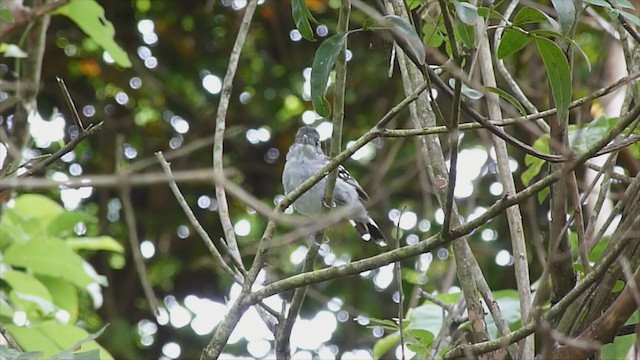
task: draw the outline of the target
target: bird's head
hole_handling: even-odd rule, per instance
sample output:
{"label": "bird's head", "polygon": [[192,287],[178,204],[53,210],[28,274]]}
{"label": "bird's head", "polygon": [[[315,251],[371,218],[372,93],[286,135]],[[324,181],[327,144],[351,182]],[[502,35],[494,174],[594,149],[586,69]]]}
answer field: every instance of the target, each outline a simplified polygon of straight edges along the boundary
{"label": "bird's head", "polygon": [[306,145],[311,145],[315,147],[320,147],[320,138],[319,134],[316,129],[310,126],[302,126],[297,132],[295,140],[296,143]]}

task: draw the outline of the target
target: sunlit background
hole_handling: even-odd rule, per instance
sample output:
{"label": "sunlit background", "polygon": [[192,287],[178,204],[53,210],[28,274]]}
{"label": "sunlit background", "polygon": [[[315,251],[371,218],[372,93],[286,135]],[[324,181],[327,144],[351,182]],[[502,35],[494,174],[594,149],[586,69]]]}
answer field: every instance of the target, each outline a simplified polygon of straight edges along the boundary
{"label": "sunlit background", "polygon": [[[116,70],[112,57],[69,28],[70,24],[53,19],[48,56],[64,53],[67,79],[86,123],[105,120],[106,130],[62,158],[62,163],[51,168],[46,175],[57,181],[115,170],[114,152],[128,165],[151,155],[158,149],[169,151],[183,147],[195,139],[212,135],[216,104],[222,91],[226,62],[245,0],[222,0],[208,16],[189,15],[189,6],[146,0],[131,1],[136,16],[118,20],[118,14],[132,10],[118,3],[104,4],[109,20],[123,24],[115,27],[131,57],[137,57],[133,71]],[[106,322],[116,320],[110,332],[131,320],[137,343],[124,353],[109,349],[117,358],[126,354],[157,354],[160,359],[188,358],[199,352],[240,292],[240,286],[227,279],[216,279],[204,247],[163,186],[161,199],[141,189],[135,197],[144,229],[139,247],[151,273],[151,278],[163,304],[159,317],[152,317],[135,282],[121,289],[124,277],[135,278],[123,259],[93,259],[102,262],[99,273],[108,272],[111,286],[104,291],[97,285],[91,294],[94,307],[111,300],[118,309],[120,291],[133,291],[137,297],[131,301],[138,310],[129,317],[127,307],[102,313]],[[332,123],[314,112],[310,102],[310,79],[314,45],[306,42],[291,21],[281,22],[273,12],[282,8],[270,1],[260,1],[254,35],[249,41],[234,85],[228,119],[225,165],[243,173],[234,180],[268,204],[276,204],[283,198],[279,178],[286,152],[296,128],[304,124],[316,127],[323,141],[331,137]],[[370,324],[370,317],[393,318],[399,297],[393,264],[316,287],[324,297],[313,297],[294,326],[291,341],[293,359],[360,359],[372,357],[371,344],[386,334],[381,327]],[[403,245],[413,245],[440,230],[445,215],[433,200],[419,200],[419,173],[393,186],[403,169],[415,168],[415,147],[411,139],[395,151],[405,157],[378,181],[374,176],[397,140],[375,140],[356,151],[347,163],[374,198],[372,214]],[[403,96],[395,79],[391,95],[386,75],[390,46],[379,38],[362,35],[346,53],[349,65],[347,104],[343,145],[348,146]],[[480,216],[503,195],[503,187],[496,179],[495,151],[473,133],[462,133],[455,194],[466,222]],[[42,111],[28,116],[33,143],[23,152],[24,162],[37,157],[79,133],[60,104],[49,99],[41,104]],[[102,226],[126,243],[121,202],[115,192],[99,192],[88,179],[82,188],[59,187],[59,191],[47,193],[58,197],[66,209],[96,212],[101,201],[107,223]],[[512,282],[513,260],[503,219],[487,224],[471,236],[474,245],[496,283]],[[273,358],[273,335],[252,308],[241,318],[229,340],[229,349],[220,358]],[[319,267],[340,266],[380,251],[361,243],[348,227],[339,225],[319,251]],[[402,263],[404,268],[419,274],[413,283],[437,293],[453,256],[447,247]],[[233,229],[243,250],[253,247],[264,227],[264,219],[238,202],[232,206]],[[214,238],[220,234],[217,218],[218,205],[211,185],[188,187],[189,201]],[[283,275],[295,274],[301,267],[308,249],[304,239],[273,249]],[[320,22],[313,27],[319,42],[331,35],[336,23],[336,1],[316,5]],[[367,294],[361,298],[339,295],[352,281]],[[264,303],[279,311],[290,293],[265,298]],[[201,167],[210,166],[209,148],[194,157]],[[347,330],[356,328],[358,339],[347,342],[340,341]],[[509,160],[511,172],[520,174],[522,158]],[[263,271],[254,288],[258,289],[273,280]],[[25,312],[15,312],[14,324],[26,325]],[[69,321],[69,314],[60,309],[55,318],[62,323]],[[7,155],[7,147],[0,142],[0,165]],[[198,282],[179,283],[190,276],[189,271],[196,273]],[[117,136],[123,140],[115,151],[109,138]],[[543,223],[548,214],[534,214],[529,218]],[[371,298],[382,306],[359,308]],[[52,71],[45,66],[44,82],[51,82]],[[407,115],[401,115],[394,126],[404,127]],[[161,225],[165,211],[173,213],[170,220]],[[368,185],[393,184],[385,190]],[[87,227],[77,226],[77,235],[86,233]],[[11,129],[13,119],[10,114],[4,118]],[[7,73],[8,66],[0,63],[0,73]],[[282,54],[297,57],[286,63]],[[273,31],[282,37],[268,40]],[[446,291],[460,292],[455,284]],[[176,160],[177,167],[190,164]],[[206,36],[195,38],[204,28]],[[104,300],[101,291],[111,292]],[[117,275],[128,268],[128,275]],[[401,358],[399,347],[394,356]],[[0,92],[0,101],[8,95]]]}

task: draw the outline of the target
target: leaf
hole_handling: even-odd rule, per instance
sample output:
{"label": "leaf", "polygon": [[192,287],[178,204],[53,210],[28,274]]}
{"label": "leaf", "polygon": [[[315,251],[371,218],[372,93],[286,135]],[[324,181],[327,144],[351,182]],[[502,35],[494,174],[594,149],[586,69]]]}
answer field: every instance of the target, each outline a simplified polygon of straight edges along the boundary
{"label": "leaf", "polygon": [[5,325],[11,334],[23,348],[26,351],[43,351],[45,359],[52,359],[54,355],[58,355],[81,343],[82,351],[87,351],[95,349],[99,349],[100,353],[100,359],[107,360],[112,360],[113,358],[110,354],[95,341],[94,335],[90,334],[85,330],[72,325],[58,323],[55,321],[47,321],[31,327],[22,327],[14,325]]}
{"label": "leaf", "polygon": [[[92,342],[96,343],[94,340],[98,338],[104,331],[108,325],[108,323],[95,333],[87,335],[86,337],[81,339],[73,345],[64,351],[59,354],[54,355],[53,359],[61,358],[65,355],[71,355],[71,357],[75,359],[75,357],[73,353],[79,350],[86,344],[90,344]],[[95,350],[99,352],[99,348],[95,348],[91,350]],[[85,354],[83,358],[88,359],[87,354]],[[94,359],[99,359],[99,357],[94,357]]]}
{"label": "leaf", "polygon": [[531,34],[539,35],[543,35],[551,37],[556,37],[561,39],[569,43],[575,47],[579,52],[585,61],[589,72],[591,71],[591,63],[587,55],[582,48],[578,45],[576,41],[568,37],[553,31],[548,30],[544,29],[536,29],[531,32]]}
{"label": "leaf", "polygon": [[547,73],[557,111],[558,119],[563,119],[567,114],[572,95],[571,76],[569,64],[562,50],[552,41],[545,38],[536,37],[535,41],[543,60]]}
{"label": "leaf", "polygon": [[70,249],[63,241],[57,239],[53,239],[48,241],[30,241],[26,243],[17,243],[10,246],[7,250],[4,257],[4,262],[10,265],[23,267],[38,274],[59,277],[69,281],[82,289],[94,281],[87,273],[84,266],[84,260],[77,254]]}
{"label": "leaf", "polygon": [[339,53],[342,49],[347,39],[348,33],[344,33],[334,35],[330,37],[322,43],[316,52],[311,73],[311,97],[316,113],[322,117],[326,117],[330,115],[331,111],[328,101],[324,98],[330,74]]}
{"label": "leaf", "polygon": [[70,316],[68,323],[71,324],[75,324],[78,318],[79,310],[79,298],[77,289],[68,281],[58,278],[40,275],[38,278],[46,287],[51,295],[54,305],[61,309],[65,310]]}
{"label": "leaf", "polygon": [[65,237],[74,233],[75,226],[79,223],[83,223],[88,224],[93,223],[97,223],[97,219],[94,216],[82,211],[65,211],[52,220],[47,227],[47,233],[52,236],[59,237]]}
{"label": "leaf", "polygon": [[7,360],[38,360],[42,358],[43,354],[42,352],[21,352],[14,349],[9,349],[4,345],[0,345],[0,359]]}
{"label": "leaf", "polygon": [[501,89],[494,87],[486,86],[485,89],[486,90],[490,92],[494,93],[503,98],[509,102],[515,107],[517,108],[520,113],[524,116],[528,115],[527,114],[526,111],[520,102],[514,97],[505,91]]}
{"label": "leaf", "polygon": [[461,41],[464,46],[468,49],[475,49],[475,27],[472,25],[467,25],[457,19],[454,26],[454,34],[457,39]]}
{"label": "leaf", "polygon": [[430,17],[426,17],[422,30],[423,34],[423,41],[425,45],[435,48],[439,47],[442,43],[444,39],[438,28],[438,24],[436,22],[432,21]]}
{"label": "leaf", "polygon": [[113,238],[109,236],[101,236],[97,237],[87,237],[71,238],[66,240],[66,242],[72,250],[76,251],[81,250],[101,250],[114,252],[119,253],[124,253],[124,247],[118,242]]}
{"label": "leaf", "polygon": [[13,210],[25,218],[30,219],[36,219],[43,223],[47,224],[60,214],[66,211],[59,204],[43,195],[33,194],[26,194],[18,197],[16,200]]}
{"label": "leaf", "polygon": [[34,304],[40,308],[44,314],[48,314],[54,311],[54,307],[52,301],[52,296],[44,284],[34,277],[22,271],[9,270],[3,273],[2,274],[1,278],[8,283],[8,284],[15,293],[14,300],[18,299],[18,305],[22,305],[23,310],[29,310],[25,308],[25,302],[31,304],[29,307],[34,305]]}
{"label": "leaf", "polygon": [[573,1],[561,0],[551,0],[553,6],[556,10],[562,31],[564,35],[570,34],[576,20],[576,10]]}
{"label": "leaf", "polygon": [[317,22],[309,10],[306,4],[306,0],[292,0],[291,5],[292,10],[292,14],[296,27],[304,39],[311,41],[316,41],[313,35],[313,29],[311,28],[310,21]]}
{"label": "leaf", "polygon": [[521,50],[525,45],[531,41],[531,37],[525,34],[520,31],[509,28],[505,32],[502,38],[498,47],[497,53],[498,59],[503,59]]}
{"label": "leaf", "polygon": [[99,44],[101,48],[108,52],[116,63],[121,66],[127,68],[132,66],[131,62],[127,54],[114,40],[115,32],[113,24],[104,17],[104,9],[94,0],[87,0],[77,1],[72,1],[56,10],[53,14],[60,14],[68,17],[77,24],[79,28],[85,32],[89,37]]}
{"label": "leaf", "polygon": [[383,17],[382,25],[386,27],[390,32],[395,41],[400,44],[402,49],[406,51],[408,50],[408,56],[415,62],[420,65],[424,65],[426,58],[426,53],[421,39],[412,25],[403,18],[395,15],[387,15]]}
{"label": "leaf", "polygon": [[14,23],[15,21],[11,12],[4,3],[0,3],[0,20],[4,21],[8,23]]}
{"label": "leaf", "polygon": [[478,17],[478,11],[477,7],[472,4],[465,2],[461,2],[456,0],[452,0],[456,10],[459,19],[463,22],[468,25],[473,25]]}
{"label": "leaf", "polygon": [[382,359],[382,357],[400,343],[400,335],[398,331],[394,333],[386,336],[380,339],[374,344],[373,349],[373,359]]}
{"label": "leaf", "polygon": [[612,8],[611,5],[604,0],[583,0],[584,2],[592,5],[604,7],[610,9]]}
{"label": "leaf", "polygon": [[530,7],[524,7],[520,9],[514,18],[513,25],[521,25],[533,23],[539,23],[546,22],[548,19],[546,15],[538,9]]}

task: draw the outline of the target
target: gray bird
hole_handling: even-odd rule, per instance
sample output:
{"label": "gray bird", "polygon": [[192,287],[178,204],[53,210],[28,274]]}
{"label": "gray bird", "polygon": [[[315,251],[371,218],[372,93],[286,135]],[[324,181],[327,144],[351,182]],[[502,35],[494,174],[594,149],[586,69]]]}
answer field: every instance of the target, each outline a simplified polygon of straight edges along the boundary
{"label": "gray bird", "polygon": [[[290,148],[287,155],[282,178],[285,194],[288,194],[329,162],[329,158],[324,153],[321,148],[319,134],[313,127],[304,126],[297,131],[295,142]],[[351,209],[349,220],[359,233],[364,241],[369,241],[373,239],[379,246],[386,246],[386,240],[378,226],[369,216],[363,203],[369,201],[369,197],[359,184],[347,171],[342,165],[338,167],[338,175],[335,186],[334,197],[335,203],[339,206],[345,206]],[[302,214],[311,217],[320,215],[322,211],[326,176],[293,203],[293,208]]]}

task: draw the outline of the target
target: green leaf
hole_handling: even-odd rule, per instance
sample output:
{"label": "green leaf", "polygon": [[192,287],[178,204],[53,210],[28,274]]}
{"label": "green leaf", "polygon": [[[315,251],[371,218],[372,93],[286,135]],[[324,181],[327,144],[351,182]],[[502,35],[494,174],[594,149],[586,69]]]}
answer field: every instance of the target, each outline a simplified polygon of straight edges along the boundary
{"label": "green leaf", "polygon": [[54,305],[61,309],[65,310],[70,316],[68,323],[73,325],[77,322],[79,311],[79,298],[77,289],[69,282],[60,278],[41,275],[37,278],[45,285],[52,297]]}
{"label": "green leaf", "polygon": [[[544,160],[535,157],[530,155],[526,155],[524,160],[525,164],[528,168],[522,173],[521,178],[524,185],[529,185],[531,179],[535,177],[541,170],[544,164],[545,164]],[[534,142],[533,147],[537,150],[543,152],[548,152],[549,148],[548,144],[549,134],[545,134]]]}
{"label": "green leaf", "polygon": [[384,355],[395,347],[400,343],[400,335],[398,331],[394,333],[386,336],[382,338],[375,343],[373,347],[373,358],[377,360],[377,359],[381,359]]}
{"label": "green leaf", "polygon": [[306,4],[306,0],[292,0],[291,4],[292,10],[292,14],[296,27],[302,36],[304,38],[309,41],[316,41],[313,35],[313,29],[311,28],[310,21],[317,22],[309,10]]}
{"label": "green leaf", "polygon": [[563,34],[566,35],[570,34],[576,20],[576,10],[573,1],[561,0],[551,0],[553,6],[556,10]]}
{"label": "green leaf", "polygon": [[29,219],[35,219],[47,225],[56,217],[65,211],[59,204],[50,199],[45,196],[36,194],[27,194],[23,195],[20,195],[16,200],[13,210],[24,218]]}
{"label": "green leaf", "polygon": [[456,10],[459,19],[463,22],[468,25],[473,25],[477,19],[479,15],[478,14],[478,9],[475,5],[465,2],[461,2],[456,0],[452,0]]}
{"label": "green leaf", "polygon": [[508,93],[501,89],[494,87],[486,86],[485,89],[486,90],[490,92],[494,93],[503,98],[512,104],[513,106],[517,108],[520,113],[524,116],[528,115],[527,114],[526,111],[520,102],[514,97]]}
{"label": "green leaf", "polygon": [[22,271],[15,271],[11,270],[3,273],[0,278],[7,282],[12,289],[12,297],[13,302],[20,306],[23,310],[28,311],[37,307],[40,309],[43,314],[49,314],[56,310],[52,302],[52,296],[46,287],[36,278]]}
{"label": "green leaf", "polygon": [[454,26],[454,34],[457,39],[462,42],[463,45],[468,49],[475,49],[475,27],[472,25],[467,25],[458,19],[457,19]]}
{"label": "green leaf", "polygon": [[628,0],[615,0],[616,4],[622,8],[635,9],[634,5]]}
{"label": "green leaf", "polygon": [[[86,332],[85,330],[72,325],[61,324],[55,321],[47,321],[31,327],[22,327],[14,325],[6,325],[8,330],[25,351],[42,351],[44,354],[44,359],[50,359],[55,355],[60,353],[66,351],[83,340],[93,336]],[[99,349],[100,353],[100,359],[107,360],[113,360],[112,356],[93,339],[86,342],[81,343],[82,351],[87,351],[95,349]]]}
{"label": "green leaf", "polygon": [[561,39],[564,41],[569,43],[575,47],[585,61],[589,72],[591,71],[591,63],[587,55],[582,48],[578,45],[576,41],[568,37],[553,31],[548,30],[544,29],[536,29],[531,32],[532,35],[542,35],[552,37],[556,37]]}
{"label": "green leaf", "polygon": [[77,24],[80,29],[84,31],[87,35],[100,45],[101,48],[108,52],[116,63],[121,66],[127,68],[132,66],[131,62],[127,54],[114,40],[115,32],[113,24],[104,17],[104,9],[94,0],[74,0],[56,10],[53,14],[60,14],[68,17]]}
{"label": "green leaf", "polygon": [[70,248],[75,251],[82,250],[101,250],[115,252],[120,253],[124,253],[124,247],[113,238],[109,236],[101,236],[97,237],[85,237],[65,239]]}
{"label": "green leaf", "polygon": [[492,8],[483,7],[479,7],[477,11],[477,12],[480,17],[493,19],[502,20],[508,21],[508,19],[505,19],[503,15],[496,11]]}
{"label": "green leaf", "polygon": [[513,23],[514,26],[517,26],[525,24],[547,22],[548,20],[547,16],[542,12],[535,8],[529,7],[525,7],[520,9],[514,18]]}
{"label": "green leaf", "polygon": [[552,41],[545,38],[536,37],[535,41],[543,60],[547,73],[553,96],[557,110],[558,119],[562,119],[567,115],[572,95],[572,89],[570,68],[567,59],[561,49]]}
{"label": "green leaf", "polygon": [[10,246],[5,253],[4,262],[10,265],[23,267],[38,274],[53,276],[62,278],[71,282],[82,289],[94,281],[88,274],[85,268],[85,262],[80,256],[71,250],[69,246],[62,241],[57,239],[53,239],[48,241],[32,241],[25,243],[17,243]]}
{"label": "green leaf", "polygon": [[424,24],[422,29],[423,35],[423,41],[427,46],[436,48],[440,46],[444,39],[438,28],[438,24],[429,17],[427,17]]}
{"label": "green leaf", "polygon": [[601,116],[592,121],[585,127],[578,128],[576,127],[569,128],[568,135],[569,145],[575,150],[580,153],[586,152],[590,146],[590,145],[604,137],[611,129],[617,125],[619,118],[615,117],[607,118],[609,117]]}
{"label": "green leaf", "polygon": [[[89,345],[93,342],[96,346],[97,344],[94,340],[98,338],[104,331],[108,325],[108,324],[99,329],[96,333],[87,335],[85,338],[81,339],[77,342],[64,351],[58,354],[54,355],[52,359],[55,360],[60,359],[60,360],[69,358],[76,359],[75,352],[82,348],[85,344]],[[93,346],[86,346],[93,348],[88,352],[86,352],[79,358],[84,359],[93,359],[100,360],[99,354],[100,350],[99,347]],[[98,352],[96,357],[89,357],[94,351]]]}
{"label": "green leaf", "polygon": [[8,23],[14,23],[15,21],[11,12],[4,3],[0,3],[0,20],[4,21]]}
{"label": "green leaf", "polygon": [[0,322],[4,319],[1,319],[3,316],[5,321],[9,320],[10,323],[15,313],[15,311],[9,303],[2,297],[0,297]]}
{"label": "green leaf", "polygon": [[316,113],[322,117],[326,117],[330,115],[331,111],[328,101],[324,98],[330,74],[339,53],[342,49],[347,39],[348,33],[344,33],[334,35],[330,37],[322,43],[316,52],[311,73],[311,97]]}
{"label": "green leaf", "polygon": [[625,282],[621,281],[622,280],[617,280],[614,285],[611,291],[613,292],[611,293],[616,293],[624,289],[625,285]]}
{"label": "green leaf", "polygon": [[52,220],[47,227],[47,233],[51,236],[62,237],[66,237],[73,234],[75,226],[79,223],[92,224],[97,222],[97,220],[94,216],[82,211],[65,211]]}
{"label": "green leaf", "polygon": [[424,65],[426,58],[426,53],[421,39],[412,25],[408,21],[401,17],[394,15],[387,15],[383,17],[382,25],[390,31],[392,36],[397,43],[406,45],[401,47],[409,52],[407,55],[417,64]]}
{"label": "green leaf", "polygon": [[497,53],[498,59],[503,59],[521,50],[525,45],[531,41],[531,37],[524,33],[520,31],[509,28],[505,32],[502,38],[498,47]]}

